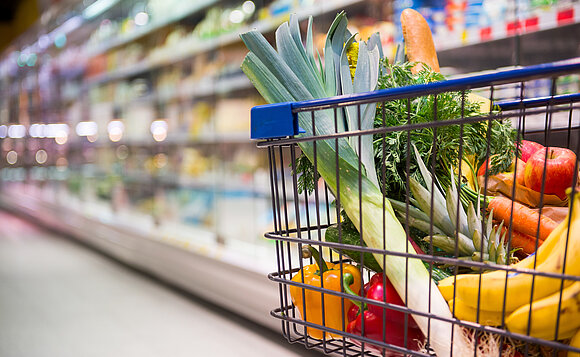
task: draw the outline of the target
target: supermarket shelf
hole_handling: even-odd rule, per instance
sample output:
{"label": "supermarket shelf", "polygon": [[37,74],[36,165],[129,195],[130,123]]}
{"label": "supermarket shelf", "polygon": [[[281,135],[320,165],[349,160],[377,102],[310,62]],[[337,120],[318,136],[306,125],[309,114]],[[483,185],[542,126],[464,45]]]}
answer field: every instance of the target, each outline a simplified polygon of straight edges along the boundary
{"label": "supermarket shelf", "polygon": [[126,35],[116,37],[112,40],[104,43],[90,50],[86,54],[87,57],[93,57],[113,49],[127,44],[137,40],[175,22],[177,22],[190,16],[218,2],[218,0],[197,0],[193,2],[183,2],[184,4],[188,4],[190,6],[183,9],[181,8],[174,9],[175,13],[165,18],[158,21],[154,21],[149,25]]}
{"label": "supermarket shelf", "polygon": [[101,147],[115,147],[122,145],[137,147],[138,146],[146,147],[171,146],[186,146],[203,145],[218,144],[222,145],[233,144],[243,144],[254,145],[249,138],[249,133],[245,132],[233,132],[231,133],[206,133],[202,136],[193,137],[187,134],[177,135],[169,135],[167,139],[161,142],[154,141],[152,137],[141,139],[123,139],[117,142],[112,142],[105,138],[99,138],[96,142],[80,141],[71,141],[68,145],[72,148],[81,148],[86,146]]}
{"label": "supermarket shelf", "polygon": [[[560,60],[564,58],[574,58],[580,56],[580,23],[522,35],[518,38],[520,51],[519,65],[525,66]],[[506,38],[472,45],[461,48],[438,52],[440,66],[460,68],[466,71],[478,71],[484,69],[494,69],[513,65],[516,59],[513,51],[518,45],[515,38]],[[542,49],[548,46],[554,50],[547,52]]]}
{"label": "supermarket shelf", "polygon": [[167,95],[157,95],[157,100],[160,102],[168,102],[178,100],[182,101],[195,99],[217,95],[225,94],[237,91],[249,89],[253,88],[252,84],[245,74],[240,73],[228,76],[223,76],[223,78],[206,78],[194,83],[188,85],[188,89]]}
{"label": "supermarket shelf", "polygon": [[[142,225],[142,230],[137,230],[135,224],[130,228],[115,221],[114,216],[106,217],[91,215],[69,206],[51,203],[36,196],[20,192],[11,192],[0,195],[0,203],[4,208],[27,216],[41,224],[69,235],[90,246],[125,263],[155,276],[276,331],[280,328],[278,320],[270,318],[269,309],[279,303],[277,289],[267,278],[267,269],[257,259],[250,259],[236,249],[252,249],[256,251],[255,247],[236,247],[230,250],[216,243],[214,239],[200,231],[182,231],[181,227],[170,227],[161,230],[148,224]],[[202,244],[185,244],[194,240]],[[266,257],[268,252],[262,252]]]}
{"label": "supermarket shelf", "polygon": [[[245,74],[239,73],[231,75],[223,75],[217,78],[205,78],[193,83],[189,84],[185,90],[169,94],[151,94],[129,100],[129,102],[136,101],[151,101],[166,102],[191,100],[239,91],[254,88]],[[119,76],[115,76],[115,80],[125,78],[125,74]],[[135,75],[141,73],[141,69],[137,69]],[[127,76],[131,77],[133,74]]]}
{"label": "supermarket shelf", "polygon": [[[174,93],[166,94],[148,94],[144,96],[130,99],[125,102],[115,103],[122,105],[137,102],[158,102],[163,103],[175,101],[188,101],[218,95],[222,95],[238,91],[253,89],[252,84],[245,74],[241,73],[223,74],[217,77],[211,77],[205,78],[193,83],[188,84],[186,89],[182,90],[178,90]],[[72,103],[78,98],[71,96],[39,105],[24,106],[19,109],[24,110],[35,111],[48,110],[56,110],[67,104]],[[119,77],[120,80],[125,77]]]}
{"label": "supermarket shelf", "polygon": [[[129,68],[125,68],[95,76],[87,81],[87,86],[93,86],[117,80],[134,76],[166,66],[179,63],[201,53],[232,44],[240,41],[239,33],[245,32],[254,29],[262,33],[270,32],[276,29],[285,20],[287,16],[282,16],[272,19],[262,20],[246,26],[237,30],[233,33],[226,34],[210,40],[190,39],[183,42],[187,43],[180,43],[178,47],[166,48],[159,51],[166,52],[166,57],[158,54],[150,59],[146,59],[133,65]],[[311,16],[315,17],[327,14],[346,7],[362,3],[365,0],[338,0],[331,3],[320,3],[313,6],[300,9],[295,13],[299,20],[303,20]]]}
{"label": "supermarket shelf", "polygon": [[[580,23],[580,4],[571,4],[569,5],[558,5],[553,8],[537,11],[529,15],[525,18],[504,23],[500,23],[490,26],[481,28],[477,27],[472,28],[459,35],[448,34],[435,39],[438,51],[443,51],[456,49],[471,45],[509,38],[512,38],[518,34],[529,34]],[[455,40],[449,39],[454,37]]]}
{"label": "supermarket shelf", "polygon": [[[530,65],[543,63],[580,56],[580,3],[575,5],[546,12],[541,16],[534,17],[496,27],[473,30],[466,35],[461,42],[444,44],[444,40],[437,44],[438,56],[441,66],[461,68],[465,71],[475,71],[485,69],[494,69],[514,65],[517,59],[520,65]],[[516,36],[516,28],[519,32],[519,36]],[[519,59],[515,58],[519,50]],[[547,52],[544,48],[552,49]]]}
{"label": "supermarket shelf", "polygon": [[267,188],[257,189],[252,189],[242,183],[238,183],[234,180],[229,180],[224,177],[215,178],[201,178],[189,177],[184,175],[174,174],[165,174],[157,175],[144,172],[130,172],[125,173],[121,176],[124,181],[133,182],[144,184],[157,185],[171,187],[177,187],[181,189],[192,189],[202,191],[211,191],[218,195],[241,194],[257,198],[270,198],[270,193]]}

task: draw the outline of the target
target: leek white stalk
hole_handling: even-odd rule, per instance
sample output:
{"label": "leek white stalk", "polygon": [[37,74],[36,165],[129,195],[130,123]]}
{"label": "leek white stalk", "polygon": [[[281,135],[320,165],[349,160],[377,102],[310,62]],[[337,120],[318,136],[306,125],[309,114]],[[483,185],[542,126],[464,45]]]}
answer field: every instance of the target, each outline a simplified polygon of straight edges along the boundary
{"label": "leek white stalk", "polygon": [[[325,67],[317,67],[311,37],[311,18],[308,26],[307,49],[303,48],[297,19],[293,16],[276,31],[278,53],[271,47],[262,35],[254,30],[240,36],[250,51],[242,65],[242,69],[265,99],[270,103],[298,101],[337,95],[350,90],[346,75],[341,75],[342,56],[345,51],[345,42],[352,41],[352,36],[346,28],[347,21],[344,13],[338,14],[327,35],[325,51]],[[372,142],[361,141],[361,152],[357,153],[347,138],[339,138],[337,146],[335,139],[299,143],[301,150],[314,163],[314,145],[316,145],[318,171],[335,195],[340,197],[340,204],[361,234],[362,239],[371,248],[402,252],[415,252],[389,201],[385,201],[376,181],[376,172],[373,164],[362,160],[373,152]],[[425,313],[429,312],[444,318],[452,318],[448,305],[431,279],[421,260],[380,254],[374,255],[409,308]],[[374,89],[373,82],[378,66],[376,55],[380,49],[380,41],[375,37],[365,45],[359,46],[358,64],[365,63],[356,71],[352,91]],[[413,316],[426,336],[430,336],[429,346],[440,356],[451,355],[451,339],[453,327],[450,323],[420,316]],[[336,132],[333,111],[316,111],[316,135],[332,134]],[[455,356],[463,356],[473,350],[460,327],[455,327],[453,350]],[[298,113],[299,124],[309,137],[315,134],[310,113]],[[348,129],[353,118],[359,118],[348,111],[346,120],[339,109],[339,130]],[[365,119],[364,115],[374,115],[374,108],[361,108],[361,122]],[[387,230],[383,239],[383,223]],[[362,164],[362,172],[359,172],[359,159]],[[338,171],[340,182],[336,182]]]}

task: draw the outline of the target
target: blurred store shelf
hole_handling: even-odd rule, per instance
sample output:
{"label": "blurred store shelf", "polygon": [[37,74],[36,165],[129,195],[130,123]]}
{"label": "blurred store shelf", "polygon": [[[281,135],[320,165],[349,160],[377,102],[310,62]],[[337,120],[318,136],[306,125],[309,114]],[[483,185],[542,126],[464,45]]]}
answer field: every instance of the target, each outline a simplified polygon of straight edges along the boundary
{"label": "blurred store shelf", "polygon": [[218,0],[197,0],[193,2],[182,2],[180,6],[173,7],[170,13],[159,19],[154,19],[145,26],[139,27],[124,35],[111,38],[110,41],[105,41],[101,43],[96,47],[89,50],[87,54],[88,57],[92,57],[110,50],[130,43],[161,29],[166,26],[170,25],[201,11],[218,2]]}

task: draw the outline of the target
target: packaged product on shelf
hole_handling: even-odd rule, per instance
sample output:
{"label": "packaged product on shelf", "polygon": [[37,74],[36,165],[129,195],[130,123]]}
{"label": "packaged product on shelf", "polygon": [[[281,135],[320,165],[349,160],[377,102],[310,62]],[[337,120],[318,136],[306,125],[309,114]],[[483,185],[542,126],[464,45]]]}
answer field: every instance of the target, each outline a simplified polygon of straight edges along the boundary
{"label": "packaged product on shelf", "polygon": [[87,67],[85,72],[85,76],[89,79],[96,76],[106,72],[107,68],[107,56],[103,54],[92,57],[87,61]]}
{"label": "packaged product on shelf", "polygon": [[201,101],[194,103],[188,108],[184,110],[184,123],[189,126],[188,130],[190,137],[200,137],[205,134],[209,134],[211,131],[211,119],[213,115],[214,108],[208,102],[204,101]]}
{"label": "packaged product on shelf", "polygon": [[241,42],[233,44],[225,48],[221,48],[217,51],[220,53],[220,58],[222,62],[218,71],[219,75],[223,77],[224,76],[240,74],[242,73],[239,65],[247,53],[245,47]]}
{"label": "packaged product on shelf", "polygon": [[180,203],[179,212],[180,219],[185,223],[197,226],[202,226],[210,228],[213,228],[214,222],[213,214],[215,203],[215,194],[209,190],[200,190],[188,188],[184,188],[179,191],[179,199]]}
{"label": "packaged product on shelf", "polygon": [[129,140],[150,140],[151,134],[149,125],[143,125],[143,123],[152,123],[156,118],[155,108],[151,105],[135,102],[127,106],[124,120],[125,124],[125,137]]}
{"label": "packaged product on shelf", "polygon": [[215,109],[214,121],[216,133],[229,133],[248,132],[250,127],[249,124],[249,114],[250,110],[255,104],[254,98],[224,98],[217,101]]}
{"label": "packaged product on shelf", "polygon": [[182,176],[189,177],[200,177],[209,174],[212,166],[211,161],[208,157],[204,156],[198,149],[192,148],[185,148],[182,153],[181,158],[181,166],[180,171]]}
{"label": "packaged product on shelf", "polygon": [[179,87],[175,84],[180,82],[182,72],[180,67],[173,67],[169,69],[162,71],[157,81],[155,90],[159,100],[164,101],[168,101],[177,97]]}

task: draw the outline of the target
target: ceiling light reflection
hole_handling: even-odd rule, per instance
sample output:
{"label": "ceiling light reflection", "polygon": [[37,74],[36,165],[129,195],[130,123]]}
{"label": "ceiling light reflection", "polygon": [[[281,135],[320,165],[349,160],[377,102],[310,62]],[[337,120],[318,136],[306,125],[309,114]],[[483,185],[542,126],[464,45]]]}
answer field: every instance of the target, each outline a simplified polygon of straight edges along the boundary
{"label": "ceiling light reflection", "polygon": [[135,19],[134,20],[136,25],[138,26],[142,26],[146,25],[149,21],[149,15],[145,12],[140,12],[135,15]]}
{"label": "ceiling light reflection", "polygon": [[44,138],[45,136],[45,124],[39,124],[35,123],[37,124],[32,124],[29,129],[29,135],[34,138]]}
{"label": "ceiling light reflection", "polygon": [[47,124],[43,129],[43,133],[44,137],[50,138],[54,138],[66,136],[68,137],[69,131],[69,127],[67,124],[59,123],[61,124],[54,123],[56,124]]}
{"label": "ceiling light reflection", "polygon": [[98,130],[98,126],[96,122],[92,121],[80,121],[76,126],[76,134],[79,136],[94,136],[97,134]]}
{"label": "ceiling light reflection", "polygon": [[230,22],[237,24],[241,23],[244,19],[244,13],[240,10],[233,10],[230,14],[229,18]]}
{"label": "ceiling light reflection", "polygon": [[26,129],[24,125],[18,124],[16,125],[10,125],[8,128],[8,136],[11,138],[23,138],[26,134]]}
{"label": "ceiling light reflection", "polygon": [[109,122],[107,127],[109,138],[112,142],[117,142],[121,140],[123,136],[124,130],[124,125],[122,121],[118,120],[114,120],[110,122]]}
{"label": "ceiling light reflection", "polygon": [[151,123],[150,130],[153,136],[154,140],[159,142],[164,141],[167,137],[168,123],[164,120],[156,120]]}
{"label": "ceiling light reflection", "polygon": [[255,5],[253,1],[248,1],[245,1],[242,6],[242,10],[247,14],[253,14],[255,10]]}

